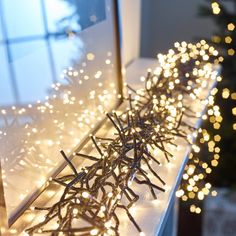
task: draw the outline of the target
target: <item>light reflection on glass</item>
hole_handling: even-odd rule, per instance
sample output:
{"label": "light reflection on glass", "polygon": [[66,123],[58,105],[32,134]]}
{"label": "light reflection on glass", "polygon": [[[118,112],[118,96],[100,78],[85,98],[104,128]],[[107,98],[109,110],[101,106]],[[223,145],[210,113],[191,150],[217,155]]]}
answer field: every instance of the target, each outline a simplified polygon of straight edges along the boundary
{"label": "light reflection on glass", "polygon": [[0,43],[0,62],[2,67],[0,77],[0,143],[1,147],[0,154],[3,176],[8,217],[12,217],[33,192],[44,184],[63,161],[59,154],[60,148],[69,154],[104,117],[104,112],[110,110],[115,106],[118,94],[116,76],[117,78],[114,26],[113,17],[110,10],[112,1],[92,0],[83,1],[61,0],[23,0],[18,2],[14,0],[0,0],[0,16],[3,39]]}

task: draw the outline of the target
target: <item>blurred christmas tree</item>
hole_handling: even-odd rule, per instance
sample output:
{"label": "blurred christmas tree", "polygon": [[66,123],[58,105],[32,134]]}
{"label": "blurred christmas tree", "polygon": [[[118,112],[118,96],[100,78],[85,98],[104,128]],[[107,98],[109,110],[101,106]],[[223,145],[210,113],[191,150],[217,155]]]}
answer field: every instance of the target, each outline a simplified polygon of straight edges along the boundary
{"label": "blurred christmas tree", "polygon": [[222,67],[221,72],[223,79],[217,86],[214,102],[215,109],[208,109],[207,118],[204,123],[202,129],[203,132],[199,135],[196,143],[201,149],[199,153],[192,152],[188,163],[186,166],[181,185],[176,194],[180,199],[178,236],[189,235],[189,231],[187,225],[191,225],[192,231],[192,235],[201,235],[202,207],[202,201],[209,193],[214,197],[217,193],[213,187],[228,187],[231,191],[236,191],[236,98],[236,0],[211,1],[207,0],[205,4],[199,7],[199,17],[210,17],[215,23],[215,31],[211,38],[205,39],[207,43],[216,47],[222,56],[220,59]]}
{"label": "blurred christmas tree", "polygon": [[[219,144],[221,156],[222,157],[217,168],[214,170],[213,174],[208,177],[211,183],[215,186],[236,187],[236,159],[235,155],[236,151],[236,111],[236,93],[236,0],[226,0],[222,1],[206,1],[205,5],[200,6],[199,11],[199,15],[202,17],[210,17],[215,22],[216,28],[216,32],[212,35],[211,39],[207,39],[208,42],[218,48],[223,57],[222,60],[222,73],[223,81],[218,86],[218,92],[216,98],[216,103],[220,106],[223,119],[221,126],[217,131],[221,138],[221,140]],[[205,123],[206,128],[210,126]]]}
{"label": "blurred christmas tree", "polygon": [[222,3],[218,2],[212,2],[208,1],[205,5],[200,7],[199,12],[201,17],[210,17],[216,22],[217,30],[211,38],[206,40],[210,44],[215,46],[222,56],[219,57],[222,67],[222,74],[223,80],[211,93],[210,99],[212,100],[212,106],[208,107],[208,110],[203,120],[205,120],[202,129],[199,133],[196,143],[199,147],[198,153],[193,149],[188,161],[179,190],[176,192],[176,196],[186,203],[182,204],[185,208],[189,208],[190,212],[200,214],[202,205],[201,201],[209,194],[214,196],[217,194],[213,187],[228,187],[232,189],[236,189],[236,158],[234,155],[236,152],[236,138],[235,134],[236,130],[236,55],[236,0],[229,0]]}
{"label": "blurred christmas tree", "polygon": [[202,200],[209,194],[215,197],[217,193],[213,187],[226,187],[233,191],[236,190],[236,96],[236,0],[211,1],[207,0],[205,4],[199,7],[199,16],[211,18],[215,23],[215,31],[211,38],[205,39],[207,43],[214,46],[221,54],[220,60],[222,68],[221,72],[223,79],[216,87],[214,101],[214,106],[208,110],[207,117],[202,126],[202,131],[199,135],[196,144],[201,148],[199,153],[192,152],[187,163],[179,190],[176,192],[176,196],[180,198],[179,221],[178,235],[189,235],[189,230],[188,225],[191,225],[192,235],[197,236],[201,235],[202,208],[203,204]]}

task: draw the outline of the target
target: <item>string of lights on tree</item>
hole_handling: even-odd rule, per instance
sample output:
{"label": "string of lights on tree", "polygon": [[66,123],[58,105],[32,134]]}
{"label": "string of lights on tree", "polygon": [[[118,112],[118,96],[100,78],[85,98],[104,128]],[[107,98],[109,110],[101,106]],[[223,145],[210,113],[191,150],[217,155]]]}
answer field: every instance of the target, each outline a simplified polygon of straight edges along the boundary
{"label": "string of lights on tree", "polygon": [[[236,0],[228,0],[226,1],[212,1],[210,7],[209,4],[201,6],[199,12],[201,16],[206,17],[211,17],[217,26],[217,30],[211,38],[211,39],[206,40],[213,44],[219,49],[221,54],[224,55],[224,60],[221,56],[220,60],[222,63],[223,68],[222,72],[225,78],[222,84],[219,89],[223,99],[231,98],[231,100],[236,100],[235,91],[235,86],[236,84],[233,79],[232,76],[234,77],[235,73],[235,67],[236,57],[235,53],[236,47],[236,38],[235,27],[236,23],[235,19],[236,13]],[[230,96],[231,92],[233,94]]]}
{"label": "string of lights on tree", "polygon": [[[235,75],[234,67],[236,60],[235,61],[236,56],[235,54],[236,46],[235,42],[236,42],[235,26],[236,2],[235,0],[230,0],[225,3],[221,2],[212,2],[211,6],[214,20],[220,22],[221,27],[219,28],[218,33],[212,37],[212,42],[219,48],[220,48],[225,55],[225,63],[222,65],[226,72],[226,79],[229,73],[229,76],[228,82],[225,78],[224,88],[221,88],[222,99],[231,99],[231,104],[236,98],[236,94],[235,90],[236,84],[230,74]],[[236,112],[234,107],[232,107],[232,113],[235,117]],[[236,125],[235,120],[232,126],[233,130],[236,130]],[[227,2],[232,5],[228,6],[227,7]],[[211,16],[211,14],[204,14],[207,16]]]}
{"label": "string of lights on tree", "polygon": [[218,117],[220,112],[214,105],[213,99],[214,91],[208,99],[201,99],[201,92],[207,88],[209,81],[222,80],[212,64],[219,64],[218,51],[203,40],[195,45],[184,42],[175,44],[175,49],[170,49],[166,55],[158,54],[158,61],[160,66],[153,71],[149,71],[146,77],[141,77],[144,82],[144,88],[136,90],[127,85],[128,92],[124,99],[127,104],[127,109],[120,111],[115,111],[106,114],[115,132],[108,137],[102,137],[91,135],[91,141],[98,155],[91,155],[87,153],[74,153],[74,158],[83,158],[91,161],[91,164],[77,169],[65,152],[61,150],[61,155],[67,162],[71,170],[70,174],[58,177],[52,180],[64,189],[59,200],[50,206],[42,207],[35,207],[32,211],[43,211],[45,215],[40,223],[34,225],[25,231],[25,235],[43,234],[60,235],[120,235],[120,223],[118,211],[122,209],[129,219],[141,236],[145,235],[138,223],[132,215],[132,207],[140,199],[133,185],[147,186],[153,199],[157,199],[157,193],[165,190],[165,180],[154,170],[156,165],[160,167],[174,161],[174,153],[178,150],[178,146],[175,142],[177,138],[183,139],[186,143],[190,144],[195,152],[199,152],[199,147],[193,143],[193,137],[197,137],[199,132],[206,141],[207,137],[205,130],[198,130],[187,122],[189,118],[197,119],[202,115],[192,109],[189,100],[196,101],[213,108],[207,111]]}
{"label": "string of lights on tree", "polygon": [[[192,150],[190,154],[188,163],[185,167],[185,171],[183,177],[180,188],[176,193],[177,198],[178,196],[183,201],[188,201],[190,210],[190,212],[199,214],[201,211],[199,201],[202,201],[205,197],[211,193],[212,196],[216,196],[217,194],[216,190],[212,190],[212,186],[207,180],[207,175],[211,173],[213,169],[218,166],[220,155],[220,147],[216,144],[221,141],[221,137],[218,133],[212,134],[208,132],[210,124],[216,132],[220,128],[223,118],[222,118],[219,106],[215,105],[215,96],[219,89],[215,88],[211,91],[211,95],[209,97],[209,101],[206,114],[201,117],[203,121],[209,120],[209,124],[204,129],[200,128],[198,132],[199,134],[196,141],[196,146]],[[205,155],[199,155],[200,150]]]}
{"label": "string of lights on tree", "polygon": [[[209,182],[207,175],[211,173],[213,168],[218,166],[220,155],[223,147],[225,147],[224,158],[228,160],[229,165],[233,166],[232,158],[229,155],[232,155],[231,147],[228,148],[228,156],[226,156],[227,150],[226,146],[221,142],[223,138],[228,144],[232,143],[232,147],[234,145],[232,140],[236,138],[232,132],[232,138],[230,138],[231,133],[230,128],[236,131],[236,122],[231,118],[232,113],[234,116],[236,113],[234,100],[236,100],[235,85],[234,79],[235,73],[235,52],[236,48],[235,19],[236,0],[231,0],[227,1],[212,1],[206,5],[201,5],[199,14],[204,17],[212,17],[218,28],[218,29],[210,39],[206,40],[216,46],[224,57],[219,57],[219,59],[222,64],[222,72],[224,79],[212,92],[215,97],[213,107],[208,110],[208,116],[203,117],[205,128],[202,132],[202,137],[199,137],[197,141],[202,147],[202,151],[197,154],[193,152],[190,156],[190,160],[185,169],[181,186],[180,187],[176,194],[183,201],[188,201],[190,212],[199,214],[201,211],[200,203],[210,192],[214,197],[218,193],[214,190],[211,191],[212,186]],[[230,169],[228,172],[226,167],[224,167],[228,173],[221,172],[215,184],[220,184],[217,182],[222,182],[226,185],[229,185],[229,180],[234,181],[230,175]],[[225,119],[224,125],[222,130],[221,122]],[[226,174],[230,176],[224,180]],[[204,160],[199,160],[199,157],[202,157]],[[228,110],[232,110],[230,115]]]}

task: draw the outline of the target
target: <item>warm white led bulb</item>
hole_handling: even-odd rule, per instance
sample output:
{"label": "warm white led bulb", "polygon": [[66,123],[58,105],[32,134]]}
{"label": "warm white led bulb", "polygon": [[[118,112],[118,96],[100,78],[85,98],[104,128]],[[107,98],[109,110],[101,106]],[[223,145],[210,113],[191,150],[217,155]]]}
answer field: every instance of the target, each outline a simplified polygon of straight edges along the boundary
{"label": "warm white led bulb", "polygon": [[85,198],[89,198],[90,194],[89,193],[85,191],[85,192],[82,193],[82,197]]}
{"label": "warm white led bulb", "polygon": [[90,235],[94,235],[93,236],[98,234],[98,230],[96,229],[94,229],[90,231]]}

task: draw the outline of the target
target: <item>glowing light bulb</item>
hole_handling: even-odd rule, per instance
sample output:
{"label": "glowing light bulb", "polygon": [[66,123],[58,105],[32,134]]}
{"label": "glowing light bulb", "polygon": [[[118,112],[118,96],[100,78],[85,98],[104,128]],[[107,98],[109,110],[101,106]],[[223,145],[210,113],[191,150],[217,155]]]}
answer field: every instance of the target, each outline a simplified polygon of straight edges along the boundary
{"label": "glowing light bulb", "polygon": [[87,60],[91,61],[94,60],[95,56],[93,53],[88,53],[87,56]]}
{"label": "glowing light bulb", "polygon": [[226,36],[228,37],[225,37],[225,43],[230,44],[232,42],[232,38],[230,36]]}
{"label": "glowing light bulb", "polygon": [[72,212],[74,215],[77,215],[79,212],[78,208],[74,208]]}
{"label": "glowing light bulb", "polygon": [[128,181],[128,186],[130,187],[132,185],[132,181]]}
{"label": "glowing light bulb", "polygon": [[97,235],[99,231],[97,230],[99,229],[94,229],[90,231],[90,235],[93,235],[91,236]]}
{"label": "glowing light bulb", "polygon": [[176,197],[180,198],[181,197],[184,195],[184,191],[181,189],[176,192]]}
{"label": "glowing light bulb", "polygon": [[221,10],[218,3],[216,2],[212,2],[211,7],[212,5],[212,7],[213,14],[217,14],[216,15],[220,13]]}
{"label": "glowing light bulb", "polygon": [[90,196],[91,195],[87,192],[85,190],[82,194],[82,197],[85,198],[89,198]]}
{"label": "glowing light bulb", "polygon": [[229,31],[233,31],[235,29],[235,25],[233,23],[229,23],[227,26],[227,28]]}
{"label": "glowing light bulb", "polygon": [[214,190],[211,192],[212,196],[215,196],[213,197],[217,196],[217,191]]}
{"label": "glowing light bulb", "polygon": [[111,64],[111,60],[110,59],[106,59],[105,63],[108,65]]}
{"label": "glowing light bulb", "polygon": [[108,222],[105,222],[104,226],[107,228],[110,228],[112,224],[111,221],[106,221]]}
{"label": "glowing light bulb", "polygon": [[232,108],[232,113],[235,117],[236,115],[236,107]]}
{"label": "glowing light bulb", "polygon": [[229,56],[233,56],[235,54],[235,50],[233,48],[229,48],[231,49],[227,49],[229,50],[227,51]]}
{"label": "glowing light bulb", "polygon": [[204,194],[201,190],[199,193],[198,191],[198,198],[199,200],[203,200],[204,198]]}
{"label": "glowing light bulb", "polygon": [[198,206],[195,211],[198,215],[199,214],[201,213],[201,210]]}

